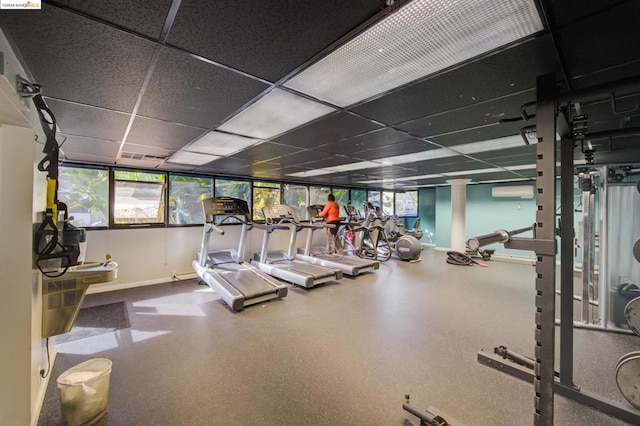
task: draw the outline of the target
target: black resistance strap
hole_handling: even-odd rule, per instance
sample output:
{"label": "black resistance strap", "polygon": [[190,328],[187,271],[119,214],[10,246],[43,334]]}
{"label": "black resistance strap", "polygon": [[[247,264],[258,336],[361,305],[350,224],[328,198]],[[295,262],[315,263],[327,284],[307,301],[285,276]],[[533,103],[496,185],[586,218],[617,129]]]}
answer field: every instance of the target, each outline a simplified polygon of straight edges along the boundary
{"label": "black resistance strap", "polygon": [[483,263],[478,262],[474,260],[467,254],[455,251],[447,251],[447,257],[446,261],[447,263],[459,266],[473,266],[474,264],[483,267],[487,267],[487,265]]}

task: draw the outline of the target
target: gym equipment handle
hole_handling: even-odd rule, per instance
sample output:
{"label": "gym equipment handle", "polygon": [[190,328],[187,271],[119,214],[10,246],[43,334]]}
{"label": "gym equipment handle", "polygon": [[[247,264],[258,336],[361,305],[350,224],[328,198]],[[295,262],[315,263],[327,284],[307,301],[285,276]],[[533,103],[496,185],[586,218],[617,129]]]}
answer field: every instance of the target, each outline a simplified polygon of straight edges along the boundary
{"label": "gym equipment handle", "polygon": [[523,233],[532,230],[532,226],[511,231],[501,230],[496,231],[493,233],[471,238],[466,242],[467,247],[472,250],[476,250],[481,247],[491,244],[496,243],[504,243],[508,242],[511,236]]}

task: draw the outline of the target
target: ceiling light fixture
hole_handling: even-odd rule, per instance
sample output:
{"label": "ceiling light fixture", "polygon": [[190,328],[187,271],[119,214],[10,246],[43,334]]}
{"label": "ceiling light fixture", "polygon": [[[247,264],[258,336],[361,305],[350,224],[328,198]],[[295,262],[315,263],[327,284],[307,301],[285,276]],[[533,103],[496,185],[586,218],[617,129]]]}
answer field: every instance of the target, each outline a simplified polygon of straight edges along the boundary
{"label": "ceiling light fixture", "polygon": [[182,151],[176,151],[166,162],[174,163],[196,165],[203,165],[213,161],[222,157],[212,155]]}
{"label": "ceiling light fixture", "polygon": [[287,82],[285,86],[343,107],[366,99],[442,70],[543,30],[543,25],[533,0],[510,0],[494,1],[462,0],[453,2],[449,0],[414,0],[392,13]]}
{"label": "ceiling light fixture", "polygon": [[281,89],[276,88],[261,98],[255,103],[232,118],[219,127],[219,130],[261,139],[269,139],[336,110],[334,108],[315,102]]}
{"label": "ceiling light fixture", "polygon": [[181,150],[197,153],[202,153],[223,156],[227,156],[255,145],[260,144],[262,140],[250,138],[214,131],[204,135]]}

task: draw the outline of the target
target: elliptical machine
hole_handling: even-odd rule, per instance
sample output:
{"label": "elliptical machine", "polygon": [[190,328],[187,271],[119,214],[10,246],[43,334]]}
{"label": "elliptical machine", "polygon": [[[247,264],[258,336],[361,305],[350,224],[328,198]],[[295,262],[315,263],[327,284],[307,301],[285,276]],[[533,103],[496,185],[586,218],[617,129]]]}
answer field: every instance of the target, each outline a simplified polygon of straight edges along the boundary
{"label": "elliptical machine", "polygon": [[[387,238],[391,251],[392,255],[401,260],[411,262],[419,262],[422,250],[422,246],[416,237],[409,234],[410,233],[403,234],[394,230],[387,234]],[[389,220],[393,219],[392,217],[380,218],[379,212],[379,208],[374,207],[370,202],[365,202],[364,208],[368,217],[379,219],[384,226]],[[393,223],[397,226],[397,222]],[[403,224],[401,228],[405,228]],[[423,235],[420,232],[420,237]]]}

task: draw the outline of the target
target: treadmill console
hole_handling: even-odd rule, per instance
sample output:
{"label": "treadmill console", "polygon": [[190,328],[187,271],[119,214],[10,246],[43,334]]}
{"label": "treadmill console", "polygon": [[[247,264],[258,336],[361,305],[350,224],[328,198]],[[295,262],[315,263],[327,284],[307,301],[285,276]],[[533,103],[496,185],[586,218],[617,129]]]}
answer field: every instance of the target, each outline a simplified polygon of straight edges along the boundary
{"label": "treadmill console", "polygon": [[359,220],[360,218],[360,214],[356,207],[351,204],[348,204],[344,206],[345,211],[347,215],[350,220]]}
{"label": "treadmill console", "polygon": [[262,210],[267,224],[277,224],[287,222],[297,224],[301,223],[300,222],[299,218],[294,209],[290,206],[282,204],[267,206],[262,208]]}
{"label": "treadmill console", "polygon": [[203,199],[202,201],[205,217],[209,218],[217,216],[248,216],[249,214],[248,204],[245,200],[229,197],[213,197],[211,198]]}
{"label": "treadmill console", "polygon": [[324,205],[318,204],[312,204],[314,205],[310,205],[307,207],[307,211],[311,220],[318,219],[322,219],[319,217],[319,213],[324,209]]}

